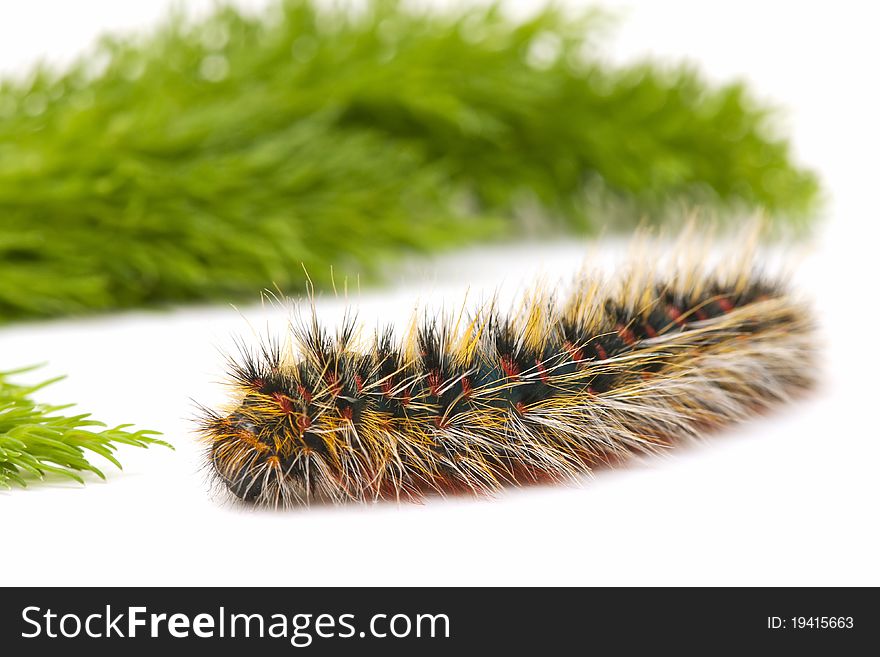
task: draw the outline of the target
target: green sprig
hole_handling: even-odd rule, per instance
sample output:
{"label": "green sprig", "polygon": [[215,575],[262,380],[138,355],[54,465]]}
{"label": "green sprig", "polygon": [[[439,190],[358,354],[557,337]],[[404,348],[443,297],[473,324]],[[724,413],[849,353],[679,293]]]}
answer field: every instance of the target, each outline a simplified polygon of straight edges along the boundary
{"label": "green sprig", "polygon": [[89,414],[67,415],[59,414],[72,405],[53,406],[36,402],[30,397],[33,393],[59,380],[58,378],[28,387],[9,382],[8,377],[25,370],[0,373],[0,488],[10,488],[14,485],[27,486],[29,479],[42,479],[49,473],[86,483],[80,473],[90,472],[104,479],[104,473],[88,461],[87,451],[99,455],[121,469],[121,465],[114,455],[117,445],[127,445],[144,448],[153,445],[172,446],[154,437],[158,432],[145,430],[132,432],[127,429],[132,425],[122,425],[107,429],[105,424],[91,419]]}

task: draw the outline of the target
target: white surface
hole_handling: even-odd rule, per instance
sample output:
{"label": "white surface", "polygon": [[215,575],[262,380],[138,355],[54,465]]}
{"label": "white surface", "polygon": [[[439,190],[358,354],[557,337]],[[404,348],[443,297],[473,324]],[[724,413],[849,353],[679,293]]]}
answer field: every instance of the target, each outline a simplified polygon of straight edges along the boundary
{"label": "white surface", "polygon": [[[11,326],[0,330],[2,369],[48,360],[41,374],[70,376],[41,395],[48,402],[74,401],[108,423],[127,421],[163,431],[178,451],[123,449],[124,473],[111,472],[108,483],[58,484],[0,494],[4,535],[0,545],[4,584],[224,585],[471,584],[880,585],[878,513],[880,448],[876,418],[878,234],[877,170],[879,105],[875,82],[880,52],[873,34],[879,21],[868,3],[679,2],[611,3],[629,8],[609,48],[621,60],[643,55],[691,57],[714,78],[745,76],[761,94],[787,107],[799,158],[818,169],[830,194],[828,224],[798,280],[819,308],[826,342],[823,387],[806,400],[689,449],[613,471],[603,471],[582,486],[515,490],[492,501],[434,500],[422,505],[314,509],[289,513],[243,511],[210,497],[193,431],[194,399],[210,405],[223,400],[221,349],[249,327],[283,331],[284,311],[223,307]],[[564,278],[581,260],[583,245],[548,244],[475,251],[421,264],[406,283],[364,294],[358,305],[365,323],[407,316],[416,300],[458,299],[466,290],[489,291],[504,280],[510,289],[539,272]],[[50,2],[0,4],[0,70],[14,70],[44,54],[61,59],[84,47],[101,27],[133,27],[159,16],[167,2]],[[323,300],[322,315],[332,324],[341,304]]]}

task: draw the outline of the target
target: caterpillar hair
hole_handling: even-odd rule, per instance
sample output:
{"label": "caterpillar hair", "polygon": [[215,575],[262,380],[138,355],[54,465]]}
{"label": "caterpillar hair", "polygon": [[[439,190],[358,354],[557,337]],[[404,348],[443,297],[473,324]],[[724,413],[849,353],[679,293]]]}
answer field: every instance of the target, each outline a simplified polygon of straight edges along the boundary
{"label": "caterpillar hair", "polygon": [[429,494],[491,493],[509,485],[577,479],[598,465],[612,464],[629,455],[654,452],[750,416],[797,394],[812,385],[815,337],[809,309],[789,292],[786,276],[766,274],[751,255],[738,252],[711,265],[704,250],[691,242],[672,250],[644,243],[614,277],[582,271],[567,299],[557,300],[549,290],[532,290],[511,313],[501,314],[495,301],[472,313],[421,319],[398,341],[391,329],[378,331],[370,341],[360,340],[358,324],[351,313],[333,335],[318,323],[313,303],[310,316],[292,322],[291,340],[268,340],[255,350],[242,348],[240,358],[230,360],[235,401],[226,412],[203,411],[199,425],[207,443],[207,462],[217,481],[240,499],[259,506],[284,507],[320,502],[341,503],[420,499]]}

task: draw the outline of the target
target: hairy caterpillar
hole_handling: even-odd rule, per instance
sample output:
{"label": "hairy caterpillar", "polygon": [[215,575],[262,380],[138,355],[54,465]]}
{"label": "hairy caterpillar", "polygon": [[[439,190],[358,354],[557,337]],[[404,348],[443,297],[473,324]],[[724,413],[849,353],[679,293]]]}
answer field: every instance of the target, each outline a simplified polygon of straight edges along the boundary
{"label": "hairy caterpillar", "polygon": [[364,348],[352,314],[332,336],[318,322],[315,314],[292,325],[293,350],[273,339],[229,362],[237,399],[229,412],[204,411],[199,424],[208,444],[208,463],[217,480],[237,497],[260,506],[283,507],[310,503],[418,499],[429,494],[490,493],[504,486],[569,479],[632,454],[652,452],[754,414],[812,385],[814,329],[808,309],[790,295],[782,278],[762,274],[751,257],[739,252],[712,267],[691,246],[668,253],[644,248],[615,278],[581,272],[568,299],[560,303],[550,291],[531,291],[516,310],[504,316],[492,302],[469,317],[424,318],[399,341],[390,329],[378,332]]}

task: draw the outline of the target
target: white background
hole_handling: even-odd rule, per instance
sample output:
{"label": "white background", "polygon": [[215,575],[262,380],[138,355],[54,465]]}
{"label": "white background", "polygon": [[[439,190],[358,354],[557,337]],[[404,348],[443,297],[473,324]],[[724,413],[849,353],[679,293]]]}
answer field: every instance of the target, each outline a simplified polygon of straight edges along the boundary
{"label": "white background", "polygon": [[[869,2],[606,2],[625,11],[605,50],[619,62],[645,56],[693,60],[713,80],[746,77],[759,96],[785,107],[798,159],[819,171],[829,195],[826,221],[798,277],[799,286],[815,303],[823,328],[822,385],[810,398],[694,447],[613,471],[602,471],[582,486],[514,490],[489,501],[433,500],[423,505],[323,508],[284,513],[244,511],[210,494],[193,431],[194,401],[215,405],[224,400],[222,351],[234,335],[284,330],[284,310],[226,306],[8,326],[0,329],[0,369],[47,361],[40,375],[70,375],[40,397],[49,402],[75,401],[101,419],[161,430],[178,451],[122,449],[125,471],[86,486],[55,483],[0,494],[2,584],[225,585],[460,584],[880,585],[878,510],[880,455],[877,420],[878,242],[880,166],[877,15]],[[411,265],[386,289],[365,292],[357,301],[364,323],[405,319],[418,300],[433,304],[501,286],[512,291],[541,272],[550,280],[568,276],[582,260],[586,245],[570,242],[477,250]],[[61,63],[87,46],[100,31],[150,25],[170,3],[162,0],[136,2],[31,0],[0,3],[0,73],[19,73],[39,57]],[[339,316],[341,302],[322,299],[319,310],[330,324]]]}

